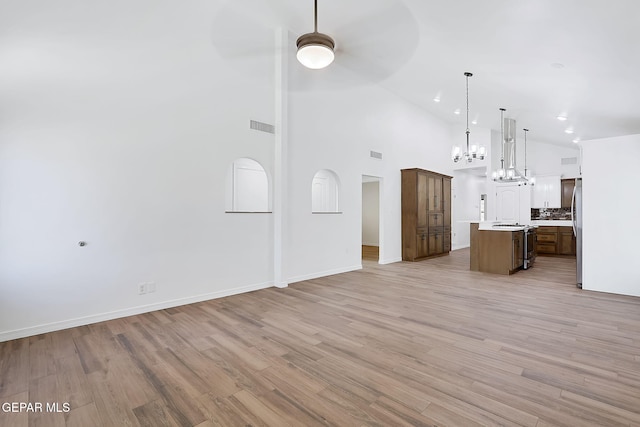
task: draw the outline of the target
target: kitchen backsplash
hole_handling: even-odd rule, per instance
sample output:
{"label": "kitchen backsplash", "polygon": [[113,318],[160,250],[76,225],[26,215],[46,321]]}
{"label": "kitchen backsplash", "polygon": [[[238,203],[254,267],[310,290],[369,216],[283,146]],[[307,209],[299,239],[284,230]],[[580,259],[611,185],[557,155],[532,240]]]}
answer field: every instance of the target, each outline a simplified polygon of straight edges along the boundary
{"label": "kitchen backsplash", "polygon": [[531,208],[531,220],[571,220],[571,208]]}

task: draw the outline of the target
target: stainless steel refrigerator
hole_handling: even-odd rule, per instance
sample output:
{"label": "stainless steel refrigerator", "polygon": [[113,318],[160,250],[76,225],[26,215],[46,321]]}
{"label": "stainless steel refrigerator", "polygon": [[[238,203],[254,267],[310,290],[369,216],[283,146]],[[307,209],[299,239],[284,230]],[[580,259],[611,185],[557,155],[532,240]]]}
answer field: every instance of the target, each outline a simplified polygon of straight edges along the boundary
{"label": "stainless steel refrigerator", "polygon": [[574,235],[576,239],[576,258],[577,262],[576,269],[577,287],[582,289],[582,227],[583,221],[582,198],[582,178],[576,178],[575,183],[572,200],[571,211],[573,230]]}

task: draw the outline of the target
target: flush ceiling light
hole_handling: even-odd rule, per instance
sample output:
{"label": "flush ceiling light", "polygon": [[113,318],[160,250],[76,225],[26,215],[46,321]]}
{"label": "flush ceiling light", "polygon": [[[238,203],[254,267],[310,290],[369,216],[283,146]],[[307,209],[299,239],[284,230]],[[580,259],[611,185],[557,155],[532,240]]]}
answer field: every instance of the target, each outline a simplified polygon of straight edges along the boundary
{"label": "flush ceiling light", "polygon": [[[469,115],[469,94],[468,96],[469,79],[473,74],[469,72],[465,72],[464,74],[466,78],[466,131],[466,150],[463,154],[460,146],[453,146],[451,154],[452,160],[457,163],[459,161],[464,158],[466,163],[471,163],[474,159],[484,160],[486,153],[486,148],[482,145],[479,146],[475,144],[470,145]],[[460,114],[459,108],[455,113]]]}
{"label": "flush ceiling light", "polygon": [[573,134],[574,132],[575,131],[571,128],[567,128],[565,131],[565,133],[569,134]]}
{"label": "flush ceiling light", "polygon": [[321,69],[326,67],[332,63],[335,57],[334,51],[335,43],[331,37],[317,31],[317,0],[314,0],[314,32],[304,34],[298,38],[296,44],[298,49],[296,56],[299,62],[304,66],[311,69]]}
{"label": "flush ceiling light", "polygon": [[576,138],[571,141],[574,143],[578,143],[580,142],[580,138]]}
{"label": "flush ceiling light", "polygon": [[562,121],[566,121],[567,119],[567,117],[565,116],[559,115],[561,116],[557,116],[557,120]]}

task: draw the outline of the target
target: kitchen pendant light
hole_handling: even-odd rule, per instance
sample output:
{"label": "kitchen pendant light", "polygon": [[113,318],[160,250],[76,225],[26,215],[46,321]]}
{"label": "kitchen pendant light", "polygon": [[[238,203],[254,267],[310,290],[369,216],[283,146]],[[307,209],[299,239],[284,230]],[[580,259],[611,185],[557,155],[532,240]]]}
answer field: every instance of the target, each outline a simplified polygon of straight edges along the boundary
{"label": "kitchen pendant light", "polygon": [[304,34],[298,38],[296,43],[297,47],[297,52],[296,56],[299,62],[304,66],[311,69],[321,69],[326,67],[332,63],[335,57],[334,51],[335,43],[331,37],[317,31],[317,0],[314,0],[314,32]]}
{"label": "kitchen pendant light", "polygon": [[452,160],[456,163],[461,160],[464,159],[466,163],[470,163],[477,159],[482,160],[486,157],[486,148],[482,145],[470,144],[469,115],[469,77],[473,76],[473,74],[469,72],[465,72],[464,74],[466,78],[466,150],[463,154],[460,146],[455,146],[452,148],[451,155]]}
{"label": "kitchen pendant light", "polygon": [[506,174],[504,167],[504,120],[503,116],[506,109],[500,108],[500,112],[501,134],[500,138],[501,152],[501,158],[500,162],[501,162],[500,168],[492,172],[492,179],[495,181],[501,180],[505,178]]}
{"label": "kitchen pendant light", "polygon": [[500,168],[492,172],[492,180],[500,182],[515,182],[520,183],[528,181],[526,167],[526,133],[529,129],[525,129],[525,173],[524,175],[519,172],[516,166],[516,121],[511,118],[504,118],[504,108],[500,108],[501,116],[501,161]]}
{"label": "kitchen pendant light", "polygon": [[524,128],[523,131],[525,132],[524,137],[524,174],[528,179],[529,172],[528,174],[527,165],[527,134],[529,130],[530,129]]}

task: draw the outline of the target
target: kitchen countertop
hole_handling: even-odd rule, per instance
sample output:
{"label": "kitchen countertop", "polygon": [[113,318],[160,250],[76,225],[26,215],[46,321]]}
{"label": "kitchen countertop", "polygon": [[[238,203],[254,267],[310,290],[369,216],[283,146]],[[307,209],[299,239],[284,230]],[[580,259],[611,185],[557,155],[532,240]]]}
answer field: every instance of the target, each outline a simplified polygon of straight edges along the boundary
{"label": "kitchen countertop", "polygon": [[531,224],[535,226],[565,226],[572,227],[572,221],[570,220],[533,220],[532,219]]}
{"label": "kitchen countertop", "polygon": [[481,231],[523,231],[525,226],[521,225],[511,227],[505,226],[494,227],[494,221],[486,221],[482,222],[479,222],[479,227],[477,228]]}

